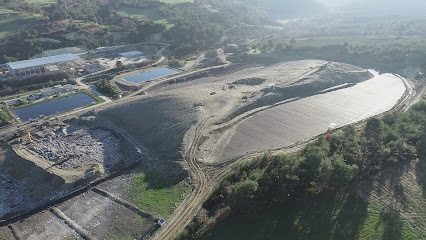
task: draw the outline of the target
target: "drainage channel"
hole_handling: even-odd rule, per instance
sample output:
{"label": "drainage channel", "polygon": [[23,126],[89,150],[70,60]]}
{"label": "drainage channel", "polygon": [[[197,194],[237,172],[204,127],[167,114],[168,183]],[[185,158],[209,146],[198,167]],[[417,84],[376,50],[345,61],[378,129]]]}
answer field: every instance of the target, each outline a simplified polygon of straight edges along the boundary
{"label": "drainage channel", "polygon": [[20,240],[20,239],[12,225],[9,225],[8,228],[11,232],[13,236],[16,240]]}

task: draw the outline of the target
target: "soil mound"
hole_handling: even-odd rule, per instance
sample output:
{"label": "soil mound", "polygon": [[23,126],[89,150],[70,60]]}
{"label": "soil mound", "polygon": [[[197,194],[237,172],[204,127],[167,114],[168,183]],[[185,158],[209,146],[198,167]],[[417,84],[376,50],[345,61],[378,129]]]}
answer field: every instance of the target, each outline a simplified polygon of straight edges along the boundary
{"label": "soil mound", "polygon": [[342,88],[349,87],[372,78],[373,74],[366,70],[354,66],[338,63],[330,64],[313,68],[300,77],[300,79],[289,84],[279,82],[267,88],[260,90],[258,94],[254,94],[255,97],[225,117],[220,123],[227,122],[240,115],[251,110],[265,106],[272,105],[288,99],[309,97],[320,93],[329,89],[339,86]]}
{"label": "soil mound", "polygon": [[119,129],[123,130],[124,132],[150,151],[150,153],[162,158],[172,159],[181,158],[180,152],[182,145],[184,136],[191,126],[196,123],[196,113],[192,105],[187,103],[181,98],[174,96],[157,96],[150,98],[141,98],[117,105],[111,108],[99,112],[99,118],[112,124]]}

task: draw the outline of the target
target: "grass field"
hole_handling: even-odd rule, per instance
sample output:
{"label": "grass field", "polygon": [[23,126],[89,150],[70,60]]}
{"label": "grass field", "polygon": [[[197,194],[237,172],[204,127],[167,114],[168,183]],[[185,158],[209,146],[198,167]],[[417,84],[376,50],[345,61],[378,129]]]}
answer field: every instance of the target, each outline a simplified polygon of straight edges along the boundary
{"label": "grass field", "polygon": [[390,212],[380,205],[374,202],[367,203],[358,197],[350,195],[341,197],[337,197],[332,194],[321,194],[321,195],[302,200],[290,202],[278,207],[263,211],[258,215],[239,217],[234,217],[219,224],[212,230],[206,233],[201,239],[209,240],[218,239],[302,239],[360,239],[364,240],[373,239],[393,240],[406,239],[421,239],[425,236],[419,236],[404,223],[396,213]]}
{"label": "grass field", "polygon": [[187,3],[192,3],[195,1],[193,0],[158,0],[161,2],[168,3],[166,4],[170,4],[174,5],[172,4]]}
{"label": "grass field", "polygon": [[133,185],[129,189],[129,196],[137,203],[139,208],[144,212],[148,212],[158,217],[168,217],[183,199],[190,189],[185,187],[183,182],[175,182],[169,178],[160,176],[158,173],[150,173],[145,175],[140,175],[133,179]]}
{"label": "grass field", "polygon": [[10,10],[4,9],[0,9],[0,39],[6,37],[6,36],[17,32],[26,29],[33,20],[37,18],[37,16],[35,15],[26,14],[17,12]]}
{"label": "grass field", "polygon": [[31,4],[35,4],[43,7],[47,7],[52,5],[53,4],[57,3],[57,1],[55,0],[27,0],[25,1]]}
{"label": "grass field", "polygon": [[163,24],[164,25],[169,29],[175,26],[167,21],[169,20],[165,18],[157,8],[143,9],[139,8],[121,7],[119,10],[119,12],[128,16],[132,17],[145,19],[149,19],[157,23]]}

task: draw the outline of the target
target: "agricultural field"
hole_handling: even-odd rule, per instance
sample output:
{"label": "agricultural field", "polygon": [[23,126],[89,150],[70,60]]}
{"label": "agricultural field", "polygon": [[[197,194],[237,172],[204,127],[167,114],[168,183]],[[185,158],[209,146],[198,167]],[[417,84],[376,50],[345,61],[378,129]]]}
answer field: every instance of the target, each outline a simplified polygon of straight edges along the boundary
{"label": "agricultural field", "polygon": [[57,1],[55,0],[27,0],[25,1],[31,4],[33,4],[43,7],[48,7],[52,5],[57,3]]}
{"label": "agricultural field", "polygon": [[148,19],[161,24],[165,25],[167,29],[171,29],[174,25],[170,23],[169,23],[168,19],[164,17],[160,11],[156,8],[152,8],[146,9],[139,8],[121,7],[118,11],[123,14],[131,17],[144,19]]}
{"label": "agricultural field", "polygon": [[33,21],[39,17],[36,15],[32,15],[24,13],[21,13],[10,10],[4,9],[0,9],[0,39],[5,37],[11,34],[18,32],[27,28],[31,23]]}
{"label": "agricultural field", "polygon": [[173,5],[175,4],[184,3],[192,3],[195,1],[193,0],[160,0],[158,1]]}

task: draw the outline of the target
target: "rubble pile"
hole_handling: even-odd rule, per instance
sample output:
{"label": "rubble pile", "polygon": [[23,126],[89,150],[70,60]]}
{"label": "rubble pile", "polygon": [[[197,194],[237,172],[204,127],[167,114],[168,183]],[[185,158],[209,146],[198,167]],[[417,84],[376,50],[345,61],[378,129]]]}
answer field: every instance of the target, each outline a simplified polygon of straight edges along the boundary
{"label": "rubble pile", "polygon": [[99,129],[80,128],[73,130],[69,130],[63,129],[55,134],[52,134],[38,142],[32,144],[31,149],[48,160],[54,162],[63,168],[68,169],[91,164],[102,164],[107,170],[109,169],[123,159],[121,148],[120,140],[114,137],[111,132]]}
{"label": "rubble pile", "polygon": [[18,181],[11,177],[6,174],[0,172],[0,217],[1,217],[7,213],[14,211],[20,210],[22,206],[20,205],[28,205],[27,203],[29,196],[29,192],[25,188],[25,183],[22,181]]}

